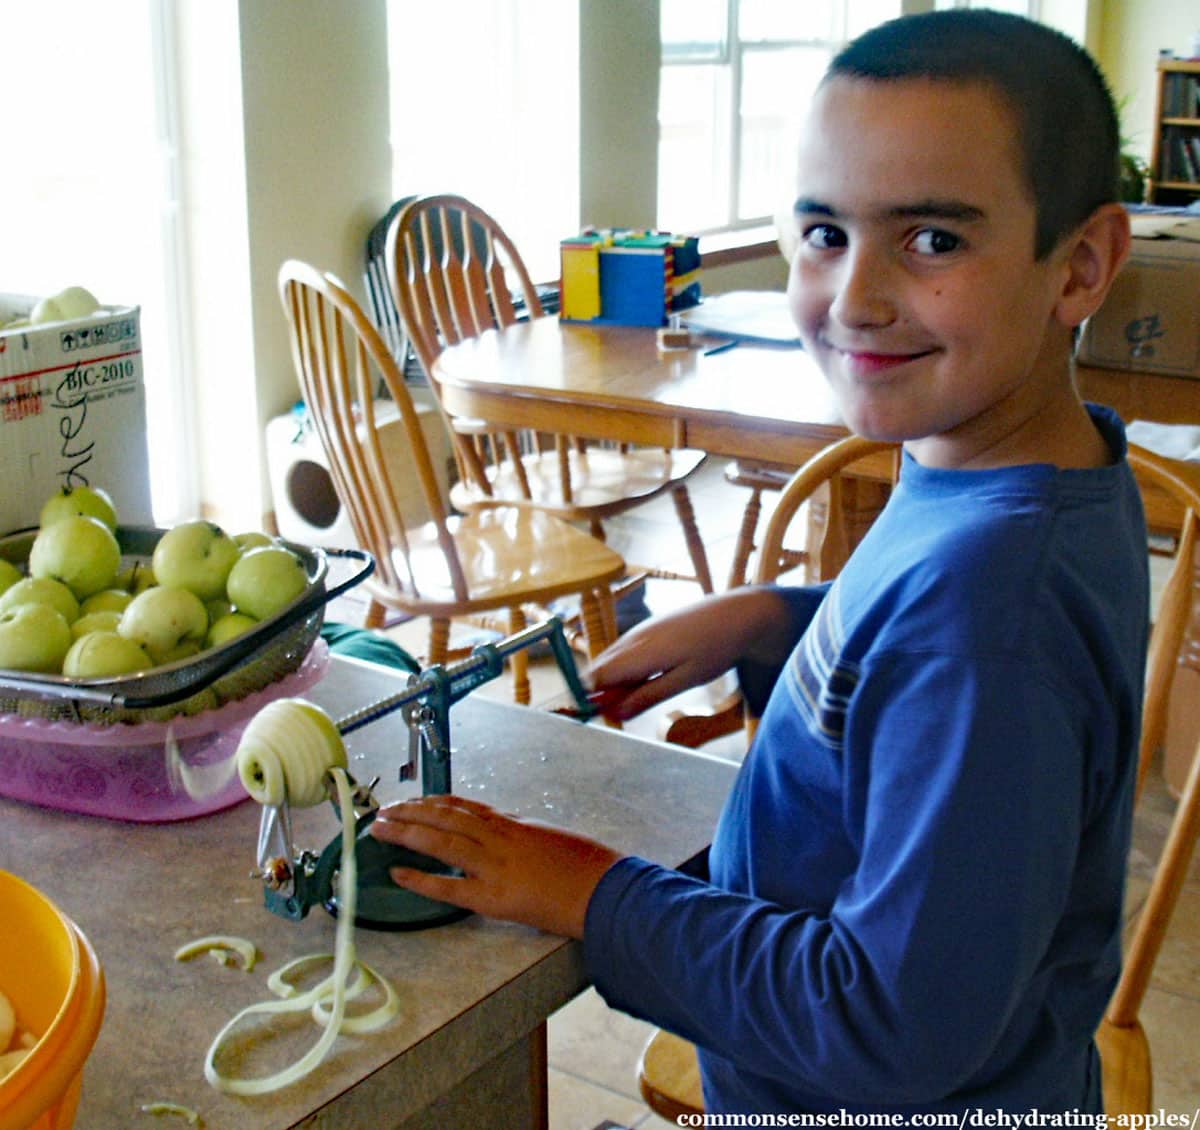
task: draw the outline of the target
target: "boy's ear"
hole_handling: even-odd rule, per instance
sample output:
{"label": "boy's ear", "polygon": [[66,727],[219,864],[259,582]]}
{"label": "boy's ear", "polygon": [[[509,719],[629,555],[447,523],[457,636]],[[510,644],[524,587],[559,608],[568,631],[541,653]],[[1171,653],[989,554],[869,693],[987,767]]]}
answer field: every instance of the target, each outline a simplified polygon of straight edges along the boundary
{"label": "boy's ear", "polygon": [[1112,203],[1099,207],[1069,239],[1064,284],[1055,309],[1056,316],[1062,325],[1072,328],[1079,325],[1101,306],[1117,273],[1129,254],[1131,237],[1128,213],[1120,204]]}

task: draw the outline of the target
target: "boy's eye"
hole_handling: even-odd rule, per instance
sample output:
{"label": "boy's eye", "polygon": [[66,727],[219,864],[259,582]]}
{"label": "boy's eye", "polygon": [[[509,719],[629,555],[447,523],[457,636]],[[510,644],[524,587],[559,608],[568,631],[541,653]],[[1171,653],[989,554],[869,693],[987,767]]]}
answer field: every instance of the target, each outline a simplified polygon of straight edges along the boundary
{"label": "boy's eye", "polygon": [[962,240],[958,235],[942,229],[928,228],[919,231],[915,234],[910,243],[911,249],[921,255],[943,255],[958,250],[962,245]]}
{"label": "boy's eye", "polygon": [[845,232],[837,226],[829,224],[815,224],[805,228],[803,232],[803,239],[806,244],[817,249],[832,249],[846,247],[847,239]]}

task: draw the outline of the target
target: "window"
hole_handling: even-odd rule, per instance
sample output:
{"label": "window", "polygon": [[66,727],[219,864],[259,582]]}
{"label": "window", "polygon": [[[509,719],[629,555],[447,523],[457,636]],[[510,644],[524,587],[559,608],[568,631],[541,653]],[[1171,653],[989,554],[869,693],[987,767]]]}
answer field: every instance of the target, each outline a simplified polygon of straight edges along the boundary
{"label": "window", "polygon": [[447,192],[467,197],[490,213],[508,231],[536,281],[558,278],[558,241],[575,230],[578,222],[578,153],[577,10],[559,0],[451,0],[438,4],[415,4],[408,0],[388,0],[388,21],[394,197]]}
{"label": "window", "polygon": [[[5,15],[6,52],[4,66],[6,176],[0,179],[0,213],[5,219],[1,291],[36,296],[49,295],[69,285],[84,285],[104,304],[140,305],[154,512],[164,522],[194,506],[195,486],[170,339],[173,258],[170,254],[168,129],[157,110],[162,103],[164,20],[170,13],[158,0],[113,5],[63,0],[59,3],[11,5]],[[119,505],[122,484],[105,483]]]}
{"label": "window", "polygon": [[835,49],[871,26],[900,14],[902,0],[812,0],[800,5],[772,0],[661,0],[662,61],[659,104],[658,223],[663,229],[700,232],[757,225],[771,220],[786,189],[792,137],[798,120]]}

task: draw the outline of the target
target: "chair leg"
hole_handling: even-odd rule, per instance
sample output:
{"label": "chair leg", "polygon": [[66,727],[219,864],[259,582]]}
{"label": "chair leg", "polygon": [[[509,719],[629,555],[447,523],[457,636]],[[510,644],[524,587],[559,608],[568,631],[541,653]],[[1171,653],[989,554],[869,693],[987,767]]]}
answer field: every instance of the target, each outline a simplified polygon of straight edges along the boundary
{"label": "chair leg", "polygon": [[612,640],[616,639],[615,614],[611,593],[606,589],[599,592],[590,590],[581,594],[581,614],[589,659],[595,659]]}
{"label": "chair leg", "polygon": [[743,514],[738,534],[727,587],[731,589],[745,585],[749,559],[754,547],[754,541],[761,513],[761,489],[753,488]]}
{"label": "chair leg", "polygon": [[698,529],[687,486],[682,485],[671,491],[677,515],[683,530],[688,551],[695,573],[696,579],[705,594],[712,594],[713,586],[705,548]]}
{"label": "chair leg", "polygon": [[378,629],[383,627],[386,613],[385,606],[377,600],[373,599],[369,602],[364,621],[364,627],[368,629]]}
{"label": "chair leg", "polygon": [[447,660],[450,629],[450,620],[446,618],[430,618],[429,653],[427,659],[427,666],[444,664]]}
{"label": "chair leg", "polygon": [[1153,1113],[1153,1090],[1151,1057],[1148,1041],[1141,1024],[1135,1019],[1130,1026],[1119,1027],[1104,1018],[1094,1036],[1101,1058],[1104,1108],[1110,1118],[1120,1115]]}
{"label": "chair leg", "polygon": [[605,587],[599,591],[597,600],[603,623],[604,638],[603,647],[607,647],[617,639],[619,631],[616,613],[616,596],[610,588]]}
{"label": "chair leg", "polygon": [[[509,657],[512,666],[514,702],[521,705],[529,705],[531,700],[531,688],[528,672],[528,653],[524,650],[518,650]],[[509,632],[514,635],[526,628],[526,619],[523,609],[519,605],[509,608]]]}

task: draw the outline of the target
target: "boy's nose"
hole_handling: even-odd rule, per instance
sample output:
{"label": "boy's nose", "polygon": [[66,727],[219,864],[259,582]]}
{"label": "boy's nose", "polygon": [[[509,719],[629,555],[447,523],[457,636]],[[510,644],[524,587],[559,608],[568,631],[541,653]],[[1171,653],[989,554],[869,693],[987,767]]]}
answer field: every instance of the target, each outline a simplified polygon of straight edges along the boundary
{"label": "boy's nose", "polygon": [[836,288],[830,308],[830,315],[845,326],[860,328],[886,326],[895,319],[895,299],[888,266],[879,256],[866,254],[859,248],[843,256],[837,277]]}

